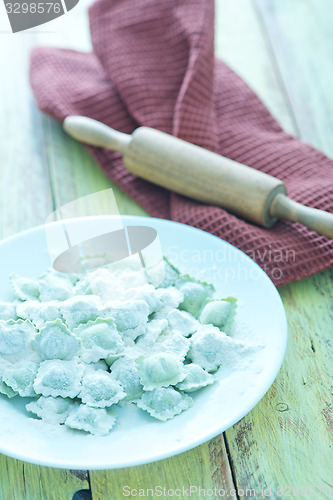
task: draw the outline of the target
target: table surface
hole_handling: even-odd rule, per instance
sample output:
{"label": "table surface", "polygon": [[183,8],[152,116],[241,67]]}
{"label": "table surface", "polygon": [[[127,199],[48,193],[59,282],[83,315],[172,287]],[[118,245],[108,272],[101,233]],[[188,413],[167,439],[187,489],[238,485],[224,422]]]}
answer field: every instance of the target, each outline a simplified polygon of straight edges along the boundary
{"label": "table surface", "polygon": [[[252,411],[229,430],[197,448],[172,458],[142,466],[119,470],[85,471],[61,470],[33,465],[0,455],[0,500],[52,500],[70,500],[78,490],[86,490],[77,499],[121,500],[123,486],[139,489],[154,488],[157,484],[169,488],[197,486],[227,490],[224,498],[248,498],[254,494],[246,490],[255,489],[257,499],[265,496],[262,490],[271,498],[307,496],[314,498],[328,498],[332,493],[332,422],[331,418],[332,384],[329,365],[332,359],[331,332],[333,328],[332,286],[332,269],[286,286],[279,290],[286,310],[289,324],[289,340],[285,360],[276,380],[266,395]],[[112,187],[121,213],[146,215],[144,211],[105,176],[82,146],[64,134],[60,125],[38,111],[28,84],[28,55],[33,46],[42,44],[90,50],[85,0],[83,0],[74,10],[40,29],[12,35],[1,20],[0,27],[0,131],[0,237],[4,238],[25,229],[43,223],[54,207],[95,191]],[[258,94],[286,130],[333,156],[333,102],[332,98],[333,60],[332,0],[217,0],[216,25],[216,53],[241,75]]]}

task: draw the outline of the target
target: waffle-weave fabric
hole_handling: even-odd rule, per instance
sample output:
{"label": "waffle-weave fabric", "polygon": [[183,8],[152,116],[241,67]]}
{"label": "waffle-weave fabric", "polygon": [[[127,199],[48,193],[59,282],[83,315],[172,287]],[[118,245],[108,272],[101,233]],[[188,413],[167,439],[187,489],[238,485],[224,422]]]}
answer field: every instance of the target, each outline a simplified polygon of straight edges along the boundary
{"label": "waffle-weave fabric", "polygon": [[[128,133],[142,125],[156,128],[284,180],[291,198],[308,206],[333,212],[333,162],[319,151],[284,132],[254,92],[225,64],[214,57],[214,0],[97,0],[89,9],[93,53],[82,53],[71,50],[48,48],[37,48],[32,52],[30,73],[32,87],[40,109],[60,121],[69,115],[83,115],[99,120],[116,129]],[[296,223],[280,220],[272,229],[265,229],[240,219],[218,207],[206,205],[173,193],[134,176],[125,169],[120,154],[103,149],[88,147],[90,151],[106,174],[147,210],[150,215],[173,220],[197,227],[218,236],[244,251],[262,267],[278,287],[330,267],[333,263],[333,241],[317,234]]]}

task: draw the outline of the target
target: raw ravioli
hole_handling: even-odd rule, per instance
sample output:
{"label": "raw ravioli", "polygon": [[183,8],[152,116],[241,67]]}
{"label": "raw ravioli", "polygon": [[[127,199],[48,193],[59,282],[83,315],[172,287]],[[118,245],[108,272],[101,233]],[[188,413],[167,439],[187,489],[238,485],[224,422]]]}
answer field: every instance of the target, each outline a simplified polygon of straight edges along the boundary
{"label": "raw ravioli", "polygon": [[38,299],[40,294],[39,290],[38,281],[34,279],[30,278],[22,277],[18,275],[14,274],[10,274],[9,279],[15,294],[17,298],[23,301],[28,300],[33,300]]}
{"label": "raw ravioli", "polygon": [[9,398],[11,398],[17,395],[19,393],[15,391],[11,388],[12,387],[7,386],[5,382],[3,380],[3,375],[12,364],[8,361],[0,358],[0,393],[5,395]]}
{"label": "raw ravioli", "polygon": [[165,421],[172,418],[193,405],[193,401],[192,398],[185,394],[179,392],[171,387],[163,388],[155,389],[149,392],[145,392],[142,397],[137,403],[138,407],[148,412],[153,417],[159,420]]}
{"label": "raw ravioli", "polygon": [[150,391],[156,388],[167,387],[170,385],[174,385],[185,378],[185,372],[183,364],[177,357],[170,353],[166,352],[164,353],[156,353],[138,360],[138,370],[140,381],[144,387],[144,390]]}
{"label": "raw ravioli", "polygon": [[117,328],[122,333],[124,340],[128,339],[133,342],[136,338],[145,333],[147,321],[148,321],[149,309],[148,304],[142,300],[129,300],[131,301],[117,302],[112,302],[107,305],[103,311],[103,316],[107,318],[111,317],[114,318]]}
{"label": "raw ravioli", "polygon": [[227,334],[230,330],[235,316],[236,310],[236,299],[232,297],[229,297],[225,299],[210,299],[205,303],[200,315],[200,322],[204,324],[211,324],[219,328]]}
{"label": "raw ravioli", "polygon": [[75,285],[76,294],[95,294],[99,296],[104,303],[111,300],[125,300],[127,295],[127,289],[145,285],[146,282],[143,274],[140,270],[136,271],[130,269],[116,270],[113,271],[108,268],[103,267],[90,272]]}
{"label": "raw ravioli", "polygon": [[32,352],[31,343],[36,331],[34,326],[28,321],[16,320],[18,321],[8,320],[9,321],[0,320],[0,356],[9,361],[14,362],[25,359],[31,356]]}
{"label": "raw ravioli", "polygon": [[81,296],[77,296],[66,300],[61,303],[61,312],[66,323],[71,330],[83,323],[97,319],[101,314],[102,303],[99,297],[94,295]]}
{"label": "raw ravioli", "polygon": [[94,407],[102,408],[109,407],[114,404],[125,398],[126,395],[118,381],[113,378],[111,374],[100,370],[96,371],[92,370],[85,373],[82,380],[82,388],[79,396],[82,400],[82,402]]}
{"label": "raw ravioli", "polygon": [[16,310],[16,308],[14,304],[9,302],[0,301],[0,320],[11,320],[9,319],[15,320],[17,319]]}
{"label": "raw ravioli", "polygon": [[28,300],[18,304],[16,308],[17,316],[23,319],[28,319],[39,329],[44,326],[45,326],[46,322],[54,321],[62,318],[60,311],[60,306],[59,302],[55,301],[45,302],[40,302],[36,300]]}
{"label": "raw ravioli", "polygon": [[113,363],[111,368],[111,372],[114,378],[117,379],[126,394],[126,396],[123,401],[130,401],[135,400],[141,397],[143,393],[143,387],[140,380],[137,367],[134,359],[124,357],[117,360]]}
{"label": "raw ravioli", "polygon": [[172,309],[168,314],[167,318],[169,326],[173,329],[177,331],[186,337],[196,332],[200,326],[200,324],[191,314],[186,311],[181,311],[177,309]]}
{"label": "raw ravioli", "polygon": [[162,301],[162,308],[157,312],[153,314],[153,319],[165,319],[171,310],[177,308],[184,298],[182,292],[177,289],[173,287],[169,287],[167,288],[163,288],[157,289],[157,294],[158,298]]}
{"label": "raw ravioli", "polygon": [[36,400],[31,402],[26,405],[27,410],[33,413],[46,422],[52,424],[63,424],[68,416],[71,410],[75,409],[79,404],[75,402],[69,398],[54,397],[46,397],[42,396]]}
{"label": "raw ravioli", "polygon": [[[185,392],[191,393],[215,382],[217,378],[213,374],[221,365],[238,363],[250,347],[235,341],[224,333],[230,331],[236,311],[236,298],[213,299],[214,287],[183,274],[166,259],[142,270],[140,259],[131,257],[118,263],[98,268],[83,275],[66,274],[49,269],[37,279],[11,275],[10,280],[16,296],[15,303],[0,302],[0,393],[7,396],[36,397],[34,401],[26,405],[26,409],[50,425],[60,425],[102,436],[108,434],[117,419],[110,408],[135,403],[155,418],[164,421],[170,419],[192,406],[192,400]],[[89,262],[97,261],[96,256],[92,256]]]}
{"label": "raw ravioli", "polygon": [[93,271],[86,275],[75,284],[75,290],[77,295],[91,294],[95,294],[99,296],[104,298],[105,293],[107,293],[107,296],[115,291],[114,283],[112,283],[112,275],[108,269],[104,268],[100,268]]}
{"label": "raw ravioli", "polygon": [[171,263],[168,258],[164,256],[164,276],[163,281],[159,284],[159,288],[166,288],[174,286],[176,282],[180,275],[180,271],[172,264]]}
{"label": "raw ravioli", "polygon": [[32,346],[38,353],[43,360],[59,359],[62,360],[70,360],[79,354],[80,347],[80,341],[67,327],[59,318],[55,321],[46,323],[32,341]]}
{"label": "raw ravioli", "polygon": [[58,300],[62,301],[68,299],[73,296],[74,292],[73,286],[72,282],[68,279],[67,275],[63,274],[50,270],[41,275],[39,279],[38,286],[40,294],[39,297],[40,301],[45,302],[47,301]]}
{"label": "raw ravioli", "polygon": [[214,292],[214,286],[204,283],[194,279],[187,275],[182,275],[176,282],[176,286],[182,293],[184,297],[183,301],[179,304],[179,308],[186,311],[190,313],[195,317],[198,317],[202,308],[202,304],[207,298],[211,297]]}
{"label": "raw ravioli", "polygon": [[135,328],[142,325],[146,324],[148,319],[149,309],[148,305],[145,301],[141,300],[128,300],[130,301],[118,302],[111,302],[103,311],[104,317],[110,317],[114,319],[117,327],[119,331],[124,331]]}
{"label": "raw ravioli", "polygon": [[38,369],[39,364],[31,361],[21,361],[20,363],[16,363],[8,366],[3,375],[3,382],[8,386],[15,392],[22,397],[32,397],[36,396],[33,386],[34,382]]}
{"label": "raw ravioli", "polygon": [[188,356],[190,360],[209,372],[215,372],[221,365],[225,358],[224,348],[226,335],[217,328],[211,325],[207,325],[193,335],[191,339],[192,344]]}
{"label": "raw ravioli", "polygon": [[109,368],[105,360],[100,359],[99,361],[90,363],[91,364],[87,365],[87,369],[92,370],[99,370],[108,371],[108,367]]}
{"label": "raw ravioli", "polygon": [[74,361],[52,360],[48,360],[41,363],[34,384],[34,389],[36,394],[40,394],[46,397],[49,396],[55,397],[60,396],[64,398],[75,398],[79,393],[81,389],[81,380],[85,369],[83,364]]}
{"label": "raw ravioli", "polygon": [[186,355],[190,348],[191,344],[190,340],[186,338],[182,335],[176,331],[177,332],[167,332],[162,336],[158,340],[153,349],[155,351],[161,351],[169,353],[174,355],[178,360],[184,361]]}
{"label": "raw ravioli", "polygon": [[71,412],[64,424],[73,429],[83,430],[92,434],[103,436],[108,434],[114,425],[116,420],[116,414],[111,410],[107,410],[103,408],[97,408],[91,407],[85,404],[81,404],[78,408]]}
{"label": "raw ravioli", "polygon": [[123,353],[124,347],[124,343],[117,330],[115,322],[113,319],[105,319],[99,318],[94,321],[91,321],[86,324],[82,324],[74,330],[75,334],[81,339],[81,349],[80,358],[87,363],[96,362],[102,359],[115,360]]}
{"label": "raw ravioli", "polygon": [[158,338],[164,330],[168,327],[168,323],[166,319],[153,319],[147,324],[146,328],[145,333],[136,340],[136,344],[138,348],[145,349],[149,348],[151,349],[155,347]]}
{"label": "raw ravioli", "polygon": [[208,373],[204,370],[198,365],[194,363],[192,363],[184,366],[185,371],[186,375],[184,380],[176,385],[177,388],[183,391],[188,392],[193,392],[216,382],[216,377]]}

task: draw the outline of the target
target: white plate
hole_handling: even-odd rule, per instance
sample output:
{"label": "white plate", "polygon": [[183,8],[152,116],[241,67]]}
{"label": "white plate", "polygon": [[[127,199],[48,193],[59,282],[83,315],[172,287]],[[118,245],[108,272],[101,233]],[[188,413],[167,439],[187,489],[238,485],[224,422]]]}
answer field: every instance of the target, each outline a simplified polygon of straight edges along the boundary
{"label": "white plate", "polygon": [[[62,426],[54,430],[41,421],[29,417],[24,408],[25,401],[20,398],[8,399],[0,394],[0,452],[15,458],[42,465],[74,469],[101,469],[127,467],[156,461],[188,450],[216,436],[234,424],[250,411],[264,395],[274,380],[281,366],[285,351],[287,338],[287,325],[285,313],[279,294],[265,273],[249,258],[236,248],[214,236],[192,227],[164,220],[131,216],[123,216],[124,222],[129,225],[147,225],[157,229],[164,254],[168,255],[172,262],[183,271],[214,284],[219,297],[235,295],[238,299],[236,338],[249,338],[262,348],[254,350],[235,366],[225,367],[221,372],[217,383],[194,394],[194,406],[168,422],[157,421],[134,406],[118,409],[118,423],[107,437],[98,437],[70,430]],[[39,227],[16,235],[0,244],[0,300],[12,299],[8,278],[10,271],[29,276],[35,276],[50,266],[50,259],[47,251],[44,227]]]}

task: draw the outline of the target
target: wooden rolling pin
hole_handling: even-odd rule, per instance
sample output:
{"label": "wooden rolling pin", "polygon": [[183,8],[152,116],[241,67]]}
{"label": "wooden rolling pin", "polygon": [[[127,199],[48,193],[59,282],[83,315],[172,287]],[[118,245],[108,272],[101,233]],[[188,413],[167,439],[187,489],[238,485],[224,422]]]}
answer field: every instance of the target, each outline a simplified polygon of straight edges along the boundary
{"label": "wooden rolling pin", "polygon": [[282,218],[300,223],[322,235],[333,239],[333,214],[305,206],[289,199],[285,185],[279,179],[157,130],[146,127],[139,127],[130,135],[116,131],[97,121],[82,116],[68,116],[64,122],[64,130],[78,140],[88,144],[121,152],[126,168],[134,174],[151,182],[188,197],[213,205],[219,206],[245,219],[265,227],[271,227],[277,220]]}

